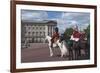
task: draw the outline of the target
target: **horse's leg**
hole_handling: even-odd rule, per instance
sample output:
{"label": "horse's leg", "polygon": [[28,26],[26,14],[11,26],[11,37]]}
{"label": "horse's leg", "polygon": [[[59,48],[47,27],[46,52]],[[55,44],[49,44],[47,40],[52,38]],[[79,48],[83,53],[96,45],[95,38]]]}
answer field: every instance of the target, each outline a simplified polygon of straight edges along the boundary
{"label": "horse's leg", "polygon": [[65,56],[64,55],[63,51],[61,49],[61,57]]}
{"label": "horse's leg", "polygon": [[75,47],[72,52],[73,52],[73,54],[72,59],[75,60],[76,53],[75,52]]}
{"label": "horse's leg", "polygon": [[61,52],[61,57],[65,56],[64,55],[64,54],[61,47],[59,47]]}
{"label": "horse's leg", "polygon": [[65,56],[64,55],[63,51],[61,49],[61,57]]}
{"label": "horse's leg", "polygon": [[64,57],[66,55],[67,51],[66,47],[65,47],[64,43],[59,43],[59,47],[61,52],[61,57]]}
{"label": "horse's leg", "polygon": [[76,61],[78,59],[79,55],[79,48],[76,48]]}
{"label": "horse's leg", "polygon": [[49,46],[50,54],[50,56],[53,56],[53,52],[51,46]]}
{"label": "horse's leg", "polygon": [[69,50],[69,60],[73,60],[73,49],[72,46]]}
{"label": "horse's leg", "polygon": [[61,57],[63,57],[64,53],[63,55],[62,47],[64,46],[61,46],[61,43],[57,43],[60,49],[61,53]]}
{"label": "horse's leg", "polygon": [[69,60],[71,60],[71,49],[69,49]]}

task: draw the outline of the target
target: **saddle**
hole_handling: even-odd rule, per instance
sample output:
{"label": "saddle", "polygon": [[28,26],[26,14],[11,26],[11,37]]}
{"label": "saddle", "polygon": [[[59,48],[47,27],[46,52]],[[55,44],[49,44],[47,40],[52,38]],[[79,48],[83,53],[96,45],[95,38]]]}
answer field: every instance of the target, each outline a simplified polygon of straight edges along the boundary
{"label": "saddle", "polygon": [[57,42],[58,38],[54,37],[56,38],[52,38],[51,41],[53,43]]}

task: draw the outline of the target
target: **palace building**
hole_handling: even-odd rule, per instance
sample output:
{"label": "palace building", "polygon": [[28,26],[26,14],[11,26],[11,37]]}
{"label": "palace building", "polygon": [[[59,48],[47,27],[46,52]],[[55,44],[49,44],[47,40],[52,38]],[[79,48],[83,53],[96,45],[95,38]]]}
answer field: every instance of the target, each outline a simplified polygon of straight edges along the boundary
{"label": "palace building", "polygon": [[24,41],[24,44],[26,40],[27,41],[30,43],[44,43],[45,41],[46,34],[47,35],[52,36],[54,29],[57,25],[57,22],[52,20],[45,20],[41,21],[21,21],[21,42],[23,43]]}

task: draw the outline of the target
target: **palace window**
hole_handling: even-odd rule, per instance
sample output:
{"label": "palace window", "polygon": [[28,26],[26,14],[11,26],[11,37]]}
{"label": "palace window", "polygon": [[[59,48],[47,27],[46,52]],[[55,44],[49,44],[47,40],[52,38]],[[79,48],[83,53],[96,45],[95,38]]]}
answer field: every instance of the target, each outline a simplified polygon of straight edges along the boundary
{"label": "palace window", "polygon": [[40,37],[42,34],[42,32],[40,32]]}
{"label": "palace window", "polygon": [[45,26],[43,29],[45,30]]}
{"label": "palace window", "polygon": [[36,36],[38,36],[38,32],[36,32]]}
{"label": "palace window", "polygon": [[40,31],[42,29],[40,26]]}
{"label": "palace window", "polygon": [[30,35],[30,32],[28,32],[28,35]]}
{"label": "palace window", "polygon": [[29,25],[28,29],[32,28],[30,27]]}
{"label": "palace window", "polygon": [[38,29],[38,27],[35,28]]}
{"label": "palace window", "polygon": [[34,28],[35,27],[31,28],[34,29]]}
{"label": "palace window", "polygon": [[31,33],[34,34],[34,32]]}
{"label": "palace window", "polygon": [[32,33],[33,37],[35,35],[33,31]]}
{"label": "palace window", "polygon": [[44,37],[45,36],[45,32],[43,32]]}

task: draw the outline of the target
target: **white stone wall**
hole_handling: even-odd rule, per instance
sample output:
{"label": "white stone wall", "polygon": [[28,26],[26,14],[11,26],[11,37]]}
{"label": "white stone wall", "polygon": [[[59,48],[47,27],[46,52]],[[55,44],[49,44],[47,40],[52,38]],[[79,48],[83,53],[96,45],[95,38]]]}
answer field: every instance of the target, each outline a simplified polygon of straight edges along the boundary
{"label": "white stone wall", "polygon": [[[28,24],[24,23],[22,27],[23,27],[22,33],[24,34],[22,38],[23,39],[25,40],[23,41],[28,40],[28,42],[37,43],[44,43],[45,42],[45,38],[49,33],[50,35],[48,36],[52,36],[53,30],[53,25],[50,25],[48,27],[48,24],[38,24],[32,23],[34,24],[30,24],[26,23]],[[52,26],[52,28],[50,27]]]}

